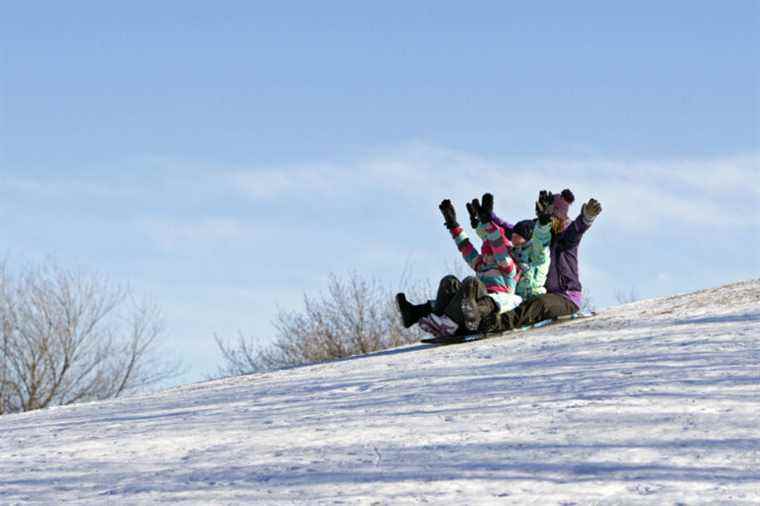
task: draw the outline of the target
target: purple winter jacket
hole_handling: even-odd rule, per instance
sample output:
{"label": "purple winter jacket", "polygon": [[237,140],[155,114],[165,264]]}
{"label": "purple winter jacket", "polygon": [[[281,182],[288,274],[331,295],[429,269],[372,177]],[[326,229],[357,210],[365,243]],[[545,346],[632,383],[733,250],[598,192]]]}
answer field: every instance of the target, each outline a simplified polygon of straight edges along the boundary
{"label": "purple winter jacket", "polygon": [[559,234],[553,236],[550,246],[551,262],[545,285],[547,293],[556,293],[565,296],[580,308],[582,300],[582,286],[579,279],[578,260],[578,247],[584,233],[590,228],[590,224],[586,222],[581,214]]}

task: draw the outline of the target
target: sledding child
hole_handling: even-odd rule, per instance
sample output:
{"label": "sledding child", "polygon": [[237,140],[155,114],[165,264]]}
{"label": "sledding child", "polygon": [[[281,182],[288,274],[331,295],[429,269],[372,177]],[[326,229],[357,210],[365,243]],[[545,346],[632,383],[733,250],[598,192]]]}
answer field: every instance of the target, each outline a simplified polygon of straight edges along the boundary
{"label": "sledding child", "polygon": [[525,301],[514,309],[495,316],[489,316],[484,323],[485,329],[489,331],[509,330],[577,312],[581,306],[582,292],[578,267],[578,248],[582,238],[602,210],[600,203],[593,198],[583,205],[581,212],[575,220],[571,221],[568,217],[569,206],[574,202],[574,195],[568,188],[557,195],[542,191],[536,204],[536,212],[539,223],[551,223],[552,235],[550,246],[550,263],[545,285],[546,293]]}
{"label": "sledding child", "polygon": [[439,207],[444,217],[445,223],[464,259],[477,274],[461,280],[451,275],[444,277],[440,282],[436,300],[417,305],[410,304],[402,292],[396,295],[404,326],[408,328],[418,322],[426,330],[436,335],[447,335],[477,331],[483,317],[504,312],[516,307],[522,300],[515,292],[519,279],[519,268],[509,252],[512,244],[505,234],[503,229],[492,221],[493,195],[484,194],[482,206],[476,198],[467,206],[471,223],[483,240],[481,252],[477,252],[461,226],[457,222],[454,207],[449,199],[442,201]]}
{"label": "sledding child", "polygon": [[[507,237],[513,244],[511,255],[517,261],[521,274],[515,293],[525,301],[546,293],[544,286],[550,265],[550,245],[552,234],[550,217],[540,219],[529,219],[520,221],[513,225],[499,218],[496,214],[492,213],[492,221],[503,229]],[[552,198],[550,193],[543,191],[538,198]]]}

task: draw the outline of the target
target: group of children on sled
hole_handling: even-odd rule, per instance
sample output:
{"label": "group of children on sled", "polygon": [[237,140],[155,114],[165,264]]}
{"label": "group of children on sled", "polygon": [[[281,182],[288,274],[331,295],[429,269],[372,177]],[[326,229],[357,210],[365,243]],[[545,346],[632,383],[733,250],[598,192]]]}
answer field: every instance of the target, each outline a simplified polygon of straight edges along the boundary
{"label": "group of children on sled", "polygon": [[471,226],[483,242],[479,254],[458,221],[451,200],[445,199],[439,205],[445,224],[463,257],[476,274],[461,280],[451,274],[441,279],[435,300],[416,305],[409,302],[403,292],[396,297],[404,326],[408,328],[415,324],[437,337],[510,330],[578,312],[581,305],[582,291],[578,268],[578,246],[584,234],[602,210],[600,203],[593,198],[584,204],[576,220],[569,220],[568,211],[575,198],[568,188],[557,194],[542,190],[535,205],[536,218],[520,221],[513,225],[502,220],[493,212],[494,198],[488,192],[480,200],[474,199],[466,205]]}

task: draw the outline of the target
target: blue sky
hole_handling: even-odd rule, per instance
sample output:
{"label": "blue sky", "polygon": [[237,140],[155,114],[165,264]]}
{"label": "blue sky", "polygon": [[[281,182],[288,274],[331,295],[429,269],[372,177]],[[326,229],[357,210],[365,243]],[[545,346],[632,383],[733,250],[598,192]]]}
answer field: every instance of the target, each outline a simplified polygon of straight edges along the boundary
{"label": "blue sky", "polygon": [[606,209],[585,240],[581,252],[582,280],[599,306],[615,304],[615,291],[635,289],[642,298],[664,295],[760,276],[760,80],[758,74],[760,18],[758,2],[638,2],[620,6],[607,2],[538,2],[528,5],[504,2],[384,2],[371,5],[357,2],[133,2],[120,5],[76,1],[64,3],[5,2],[0,27],[0,216],[4,225],[0,248],[15,263],[48,257],[104,272],[153,297],[167,315],[167,342],[191,367],[183,381],[197,380],[215,369],[219,359],[211,336],[242,331],[267,342],[276,308],[299,309],[302,295],[323,289],[328,274],[355,270],[395,287],[406,265],[420,278],[435,281],[460,260],[438,216],[437,203],[446,196],[459,203],[489,190],[495,194],[497,210],[507,218],[528,218],[538,190],[572,188],[580,202],[596,196]]}

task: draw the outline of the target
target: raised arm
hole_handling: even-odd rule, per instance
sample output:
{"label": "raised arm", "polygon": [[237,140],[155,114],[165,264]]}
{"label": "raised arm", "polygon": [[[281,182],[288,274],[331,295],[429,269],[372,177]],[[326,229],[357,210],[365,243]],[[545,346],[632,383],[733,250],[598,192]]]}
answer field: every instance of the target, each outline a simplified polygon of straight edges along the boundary
{"label": "raised arm", "polygon": [[491,212],[491,222],[498,226],[504,230],[512,230],[515,225],[504,220],[503,220],[492,211]]}
{"label": "raised arm", "polygon": [[514,261],[509,254],[509,248],[513,247],[509,239],[504,235],[503,230],[492,221],[487,223],[481,223],[477,229],[482,232],[485,242],[490,245],[494,260],[499,267],[506,268],[511,271],[514,267]]}
{"label": "raised arm", "polygon": [[602,210],[601,204],[593,198],[583,205],[581,212],[577,218],[561,233],[557,236],[558,244],[564,249],[571,249],[577,246],[585,233]]}
{"label": "raised arm", "polygon": [[551,223],[542,224],[537,221],[534,226],[531,241],[529,248],[529,262],[534,265],[545,263],[550,256],[551,230]]}
{"label": "raised arm", "polygon": [[453,205],[449,199],[445,199],[440,203],[439,208],[445,220],[445,225],[449,230],[462,256],[471,268],[477,272],[483,261],[482,257],[473,246],[464,230],[458,223],[456,219],[456,214]]}
{"label": "raised arm", "polygon": [[504,235],[503,228],[493,221],[493,194],[487,193],[482,196],[482,203],[475,199],[472,202],[472,207],[471,216],[473,212],[478,216],[479,225],[477,229],[479,234],[489,246],[495,261],[499,268],[508,272],[512,272],[515,268],[515,262],[509,254],[509,250],[512,246],[512,242]]}
{"label": "raised arm", "polygon": [[529,295],[534,296],[545,292],[544,286],[549,271],[551,259],[550,245],[552,236],[551,227],[551,222],[543,224],[537,221],[534,226],[528,251],[528,261],[523,271],[520,283],[525,285],[525,289]]}

